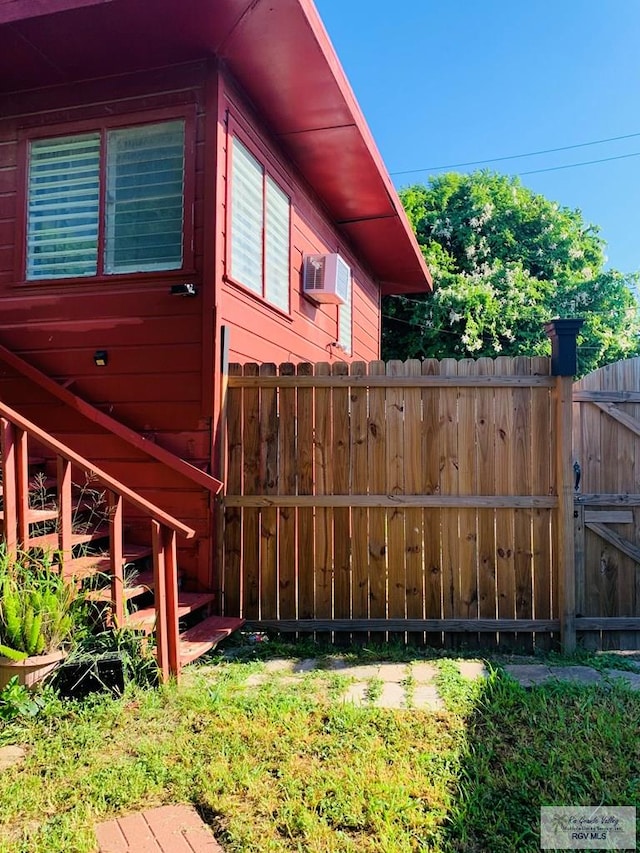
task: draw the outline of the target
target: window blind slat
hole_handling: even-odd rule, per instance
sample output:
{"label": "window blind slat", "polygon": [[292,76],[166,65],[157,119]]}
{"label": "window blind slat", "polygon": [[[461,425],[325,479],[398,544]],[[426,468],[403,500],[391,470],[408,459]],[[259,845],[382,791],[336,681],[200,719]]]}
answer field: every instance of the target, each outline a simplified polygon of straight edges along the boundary
{"label": "window blind slat", "polygon": [[262,198],[264,176],[262,167],[240,142],[234,137],[232,151],[231,201],[231,245],[230,270],[232,277],[258,294],[262,295],[263,243],[262,238],[263,221]]}
{"label": "window blind slat", "polygon": [[[105,272],[131,272],[181,268],[183,260],[184,181],[184,121],[173,121],[155,125],[110,132],[107,137],[107,208],[106,213]],[[173,214],[168,219],[164,212],[168,208],[173,208]],[[147,235],[154,235],[155,239],[150,241],[146,239]]]}
{"label": "window blind slat", "polygon": [[284,311],[289,312],[290,252],[289,248],[290,232],[290,200],[275,183],[271,178],[267,177],[266,184],[266,206],[265,241],[266,250],[265,269],[265,295],[267,300]]}
{"label": "window blind slat", "polygon": [[97,272],[97,259],[100,151],[100,138],[99,133],[44,141],[34,141],[30,148],[28,187],[27,238],[27,265],[26,276],[28,280],[93,275]]}

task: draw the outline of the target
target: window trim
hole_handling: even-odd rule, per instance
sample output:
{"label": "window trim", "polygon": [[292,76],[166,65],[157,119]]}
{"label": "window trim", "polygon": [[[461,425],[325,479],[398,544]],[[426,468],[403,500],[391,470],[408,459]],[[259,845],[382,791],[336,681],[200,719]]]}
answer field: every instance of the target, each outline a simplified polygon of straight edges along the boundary
{"label": "window trim", "polygon": [[[56,287],[76,291],[80,288],[89,289],[97,284],[124,285],[137,281],[143,282],[160,278],[182,278],[195,275],[194,230],[194,216],[196,173],[196,111],[194,103],[173,107],[159,108],[127,114],[113,115],[62,123],[20,127],[17,172],[16,219],[16,246],[13,287],[21,289],[48,290]],[[107,132],[172,121],[183,120],[185,129],[184,146],[183,265],[177,269],[108,273],[104,272],[104,257],[107,147],[102,141],[100,155],[100,180],[98,258],[102,271],[95,275],[59,278],[27,279],[27,234],[29,159],[30,144],[35,141],[99,132],[104,140]]]}
{"label": "window trim", "polygon": [[[337,340],[340,347],[347,356],[353,357],[354,341],[354,280],[353,269],[351,268],[349,287],[349,294],[350,298],[348,303],[343,303],[337,306]],[[341,313],[349,308],[348,322],[349,330],[349,346],[347,349],[341,339]]]}
{"label": "window trim", "polygon": [[[295,207],[294,190],[271,155],[251,137],[250,132],[234,117],[229,117],[227,121],[225,167],[226,171],[225,222],[224,281],[232,285],[282,317],[289,320],[293,320],[293,248],[292,244],[293,224],[293,215]],[[286,311],[266,297],[266,232],[263,226],[262,239],[262,293],[258,293],[233,275],[231,265],[231,255],[233,159],[233,139],[238,140],[263,169],[263,190],[262,199],[263,223],[266,210],[266,195],[267,177],[271,180],[282,193],[289,199],[288,248],[289,261],[288,306]]]}

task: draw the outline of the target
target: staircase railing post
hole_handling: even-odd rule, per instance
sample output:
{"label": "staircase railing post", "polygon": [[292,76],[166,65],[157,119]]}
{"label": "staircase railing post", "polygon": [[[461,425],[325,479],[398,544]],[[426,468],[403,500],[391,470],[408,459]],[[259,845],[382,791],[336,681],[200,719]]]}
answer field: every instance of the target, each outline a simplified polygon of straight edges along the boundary
{"label": "staircase railing post", "polygon": [[558,571],[558,607],[562,648],[565,653],[572,653],[576,646],[575,616],[576,612],[576,579],[574,525],[574,478],[572,452],[573,380],[577,366],[577,335],[584,321],[580,319],[558,319],[544,325],[552,344],[552,375],[556,376],[555,397],[555,462],[558,499],[557,522],[555,534],[555,550],[554,571]]}
{"label": "staircase railing post", "polygon": [[176,533],[168,528],[163,526],[162,530],[164,543],[165,561],[166,620],[167,626],[167,639],[170,674],[178,678],[180,674],[179,632],[177,565],[177,552]]}
{"label": "staircase railing post", "polygon": [[167,631],[166,586],[166,568],[165,564],[166,556],[161,524],[153,518],[151,522],[153,557],[154,589],[156,620],[157,661],[163,682],[169,681],[170,673]]}
{"label": "staircase railing post", "polygon": [[3,417],[0,421],[1,442],[2,446],[3,492],[4,538],[8,556],[11,560],[17,556],[18,541],[17,532],[17,503],[16,480],[16,460],[15,433],[13,424]]}
{"label": "staircase railing post", "polygon": [[29,473],[28,446],[28,434],[20,428],[15,428],[16,475],[17,499],[17,522],[18,542],[23,551],[27,551],[29,547]]}
{"label": "staircase railing post", "polygon": [[109,490],[108,495],[109,529],[109,556],[110,562],[111,596],[114,620],[117,627],[121,627],[124,623],[124,565],[123,542],[123,504],[121,496]]}
{"label": "staircase railing post", "polygon": [[71,572],[69,564],[72,558],[72,539],[73,517],[71,463],[62,456],[57,456],[57,463],[58,503],[58,539],[59,559],[61,567],[61,576],[66,577],[70,576]]}

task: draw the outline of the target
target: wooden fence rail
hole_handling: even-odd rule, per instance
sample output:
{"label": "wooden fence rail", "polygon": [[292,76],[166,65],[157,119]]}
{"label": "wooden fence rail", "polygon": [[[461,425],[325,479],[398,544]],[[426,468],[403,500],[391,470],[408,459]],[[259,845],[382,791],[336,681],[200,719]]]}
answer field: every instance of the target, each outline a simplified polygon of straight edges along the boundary
{"label": "wooden fence rail", "polygon": [[292,630],[408,631],[417,636],[444,634],[469,642],[470,634],[484,632],[507,643],[558,629],[562,613],[554,558],[562,546],[558,438],[559,380],[550,376],[549,358],[519,358],[302,364],[232,364],[229,368],[227,399],[227,458],[223,577],[224,609],[256,623]]}

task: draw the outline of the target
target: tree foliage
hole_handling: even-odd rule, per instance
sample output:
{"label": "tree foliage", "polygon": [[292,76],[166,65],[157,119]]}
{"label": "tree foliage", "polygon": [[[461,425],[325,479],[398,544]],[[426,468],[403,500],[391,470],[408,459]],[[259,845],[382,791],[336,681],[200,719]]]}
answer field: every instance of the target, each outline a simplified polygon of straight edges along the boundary
{"label": "tree foliage", "polygon": [[582,375],[599,366],[640,353],[640,319],[634,291],[638,277],[605,268],[604,243],[595,227],[585,223],[580,212],[563,207],[521,185],[518,179],[483,170],[467,175],[448,173],[431,179],[429,186],[415,185],[401,191],[401,197],[435,281],[432,295],[386,297],[383,308],[383,357],[388,358],[512,356],[549,354],[550,348],[542,324],[556,317],[582,317],[585,321],[578,343],[579,370]]}

